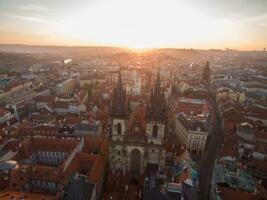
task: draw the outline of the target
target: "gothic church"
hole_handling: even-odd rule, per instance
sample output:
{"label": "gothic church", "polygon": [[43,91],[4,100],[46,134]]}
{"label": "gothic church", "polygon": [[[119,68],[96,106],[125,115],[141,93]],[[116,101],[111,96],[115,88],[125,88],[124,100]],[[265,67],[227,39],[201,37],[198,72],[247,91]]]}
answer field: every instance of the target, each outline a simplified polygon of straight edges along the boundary
{"label": "gothic church", "polygon": [[165,164],[165,151],[163,145],[165,134],[166,116],[164,94],[160,84],[160,76],[158,72],[155,88],[151,90],[150,101],[147,106],[140,105],[131,112],[130,113],[126,95],[126,91],[123,88],[123,86],[120,73],[118,81],[114,88],[112,100],[112,108],[110,113],[111,125],[111,135],[110,158],[110,169],[116,171],[129,172],[134,175],[144,174],[146,169],[153,166],[160,170],[164,168]]}

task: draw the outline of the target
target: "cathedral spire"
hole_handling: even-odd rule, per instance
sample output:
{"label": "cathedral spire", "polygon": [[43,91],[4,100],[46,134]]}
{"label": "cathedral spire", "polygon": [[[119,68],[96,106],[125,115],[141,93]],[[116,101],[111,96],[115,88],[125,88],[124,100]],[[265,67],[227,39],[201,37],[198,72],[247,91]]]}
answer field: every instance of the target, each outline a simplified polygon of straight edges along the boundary
{"label": "cathedral spire", "polygon": [[156,82],[154,90],[151,91],[150,104],[149,118],[153,119],[154,120],[161,120],[163,117],[164,119],[164,93],[162,89],[161,88],[160,76],[160,72],[158,71]]}
{"label": "cathedral spire", "polygon": [[160,98],[161,94],[161,86],[160,77],[160,73],[158,70],[158,73],[155,87],[154,92],[154,94],[156,98]]}
{"label": "cathedral spire", "polygon": [[118,116],[125,116],[127,112],[126,99],[126,92],[124,90],[121,76],[121,72],[119,72],[118,82],[114,88],[113,92],[112,107],[112,114]]}
{"label": "cathedral spire", "polygon": [[123,85],[121,75],[121,71],[119,71],[119,75],[117,85],[117,92],[120,93],[121,96],[123,93]]}
{"label": "cathedral spire", "polygon": [[156,83],[156,88],[160,88],[160,71],[158,70],[157,78]]}

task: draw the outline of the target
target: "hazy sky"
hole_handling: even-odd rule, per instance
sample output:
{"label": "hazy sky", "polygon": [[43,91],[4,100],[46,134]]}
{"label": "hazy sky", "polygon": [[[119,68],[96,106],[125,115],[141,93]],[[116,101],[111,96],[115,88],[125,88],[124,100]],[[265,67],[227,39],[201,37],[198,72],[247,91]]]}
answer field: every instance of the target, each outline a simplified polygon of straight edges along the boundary
{"label": "hazy sky", "polygon": [[0,43],[14,43],[29,44],[52,45],[103,45],[122,46],[138,48],[153,47],[203,48],[235,48],[245,50],[250,50],[254,49],[261,50],[265,47],[267,48],[267,0],[69,0],[0,0]]}

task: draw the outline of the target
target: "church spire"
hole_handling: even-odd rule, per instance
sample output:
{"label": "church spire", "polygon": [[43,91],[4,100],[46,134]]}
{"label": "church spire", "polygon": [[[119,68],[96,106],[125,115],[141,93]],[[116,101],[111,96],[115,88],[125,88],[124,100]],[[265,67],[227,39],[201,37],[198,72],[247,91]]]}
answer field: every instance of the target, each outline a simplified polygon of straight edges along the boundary
{"label": "church spire", "polygon": [[156,97],[160,97],[161,93],[161,86],[160,77],[160,73],[158,70],[158,73],[155,87],[154,94]]}
{"label": "church spire", "polygon": [[114,88],[113,92],[112,105],[112,114],[116,116],[125,116],[127,113],[126,98],[126,94],[123,88],[123,85],[121,76],[121,72],[119,72],[118,82]]}
{"label": "church spire", "polygon": [[162,120],[164,117],[164,92],[161,88],[160,76],[160,72],[158,71],[156,82],[154,90],[151,91],[150,104],[149,118],[150,118],[153,120]]}
{"label": "church spire", "polygon": [[121,71],[119,71],[119,75],[117,85],[118,89],[120,87],[121,90],[123,86],[122,81],[121,75]]}

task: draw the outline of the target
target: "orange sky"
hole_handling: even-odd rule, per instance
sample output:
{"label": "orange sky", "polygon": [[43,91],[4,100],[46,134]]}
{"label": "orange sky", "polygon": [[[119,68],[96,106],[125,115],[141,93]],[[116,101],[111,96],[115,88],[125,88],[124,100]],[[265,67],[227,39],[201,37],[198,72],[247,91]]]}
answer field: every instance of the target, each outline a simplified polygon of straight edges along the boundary
{"label": "orange sky", "polygon": [[207,0],[203,1],[193,0],[92,0],[80,0],[79,3],[72,1],[68,2],[61,0],[56,1],[52,0],[43,1],[29,0],[11,0],[9,1],[0,1],[0,43],[36,44],[37,45],[96,45],[119,46],[134,48],[158,48],[166,47],[189,48],[199,48],[204,49],[215,48],[224,49],[228,47],[243,50],[261,50],[267,46],[267,0],[257,0],[253,1],[247,0],[240,1],[220,0]]}

